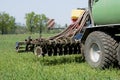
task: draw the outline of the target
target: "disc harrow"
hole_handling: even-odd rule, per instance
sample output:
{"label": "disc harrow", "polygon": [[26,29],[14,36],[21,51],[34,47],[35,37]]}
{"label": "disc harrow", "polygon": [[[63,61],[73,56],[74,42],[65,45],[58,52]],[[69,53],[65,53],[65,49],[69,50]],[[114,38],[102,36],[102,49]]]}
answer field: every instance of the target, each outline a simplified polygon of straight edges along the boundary
{"label": "disc harrow", "polygon": [[85,9],[84,11],[80,16],[76,22],[68,26],[65,30],[58,34],[54,36],[50,37],[46,39],[47,38],[43,38],[33,39],[30,37],[24,41],[18,42],[16,42],[16,50],[17,52],[26,51],[26,52],[29,51],[34,52],[35,55],[39,56],[43,56],[47,55],[50,56],[65,55],[70,54],[68,55],[75,54],[80,54],[81,51],[80,50],[81,46],[80,37],[83,35],[79,36],[78,35],[82,34],[83,31],[89,16],[88,13],[87,9],[86,11]]}

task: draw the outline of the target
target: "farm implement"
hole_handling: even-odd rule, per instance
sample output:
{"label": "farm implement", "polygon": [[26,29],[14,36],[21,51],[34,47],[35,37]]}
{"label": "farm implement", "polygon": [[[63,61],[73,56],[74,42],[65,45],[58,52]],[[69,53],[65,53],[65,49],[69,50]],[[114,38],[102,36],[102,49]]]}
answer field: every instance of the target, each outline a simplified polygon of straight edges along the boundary
{"label": "farm implement", "polygon": [[[81,53],[84,58],[89,65],[94,68],[99,68],[101,69],[108,68],[111,66],[115,66],[115,65],[119,66],[120,64],[120,15],[120,11],[118,7],[120,7],[120,2],[119,0],[113,1],[115,0],[88,0],[88,8],[86,9],[80,9],[73,11],[72,19],[74,23],[68,26],[65,30],[58,34],[52,37],[47,38],[49,39],[44,38],[32,39],[30,37],[26,40],[22,42],[17,42],[16,45],[16,49],[19,53],[23,47],[24,51],[30,51],[34,52],[35,55],[40,56],[42,55],[43,56],[47,54],[50,56],[55,55],[77,54],[79,54]],[[24,47],[21,46],[25,45],[24,46]]]}
{"label": "farm implement", "polygon": [[84,9],[81,9],[79,14],[80,14],[80,15],[76,22],[68,26],[65,30],[58,34],[52,37],[50,37],[47,39],[45,38],[31,39],[31,37],[27,37],[29,38],[24,41],[20,42],[16,42],[16,50],[17,52],[26,51],[30,51],[34,52],[35,55],[39,56],[46,55],[46,54],[50,56],[55,55],[59,55],[74,54],[79,54],[80,52],[80,41],[82,34],[79,32],[82,32],[83,29],[82,28],[87,24],[85,23],[88,19],[88,11]]}

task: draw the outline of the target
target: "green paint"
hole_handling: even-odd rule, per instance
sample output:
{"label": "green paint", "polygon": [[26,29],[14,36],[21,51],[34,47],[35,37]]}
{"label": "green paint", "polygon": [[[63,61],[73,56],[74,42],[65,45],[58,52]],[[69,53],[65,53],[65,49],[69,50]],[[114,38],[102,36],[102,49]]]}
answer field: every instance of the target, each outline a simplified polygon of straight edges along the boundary
{"label": "green paint", "polygon": [[92,13],[95,24],[99,25],[112,24],[120,24],[120,0],[96,0],[98,1],[93,4]]}

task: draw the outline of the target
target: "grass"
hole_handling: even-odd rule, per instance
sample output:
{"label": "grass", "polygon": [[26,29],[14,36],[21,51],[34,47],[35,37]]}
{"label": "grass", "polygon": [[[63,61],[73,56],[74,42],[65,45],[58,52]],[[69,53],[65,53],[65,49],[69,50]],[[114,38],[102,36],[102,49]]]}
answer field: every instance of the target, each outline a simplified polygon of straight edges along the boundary
{"label": "grass", "polygon": [[[58,56],[48,57],[48,56],[40,58],[36,57],[33,53],[29,52],[23,53],[19,53],[19,54],[15,52],[15,42],[18,41],[23,41],[29,35],[25,34],[21,34],[23,35],[0,35],[0,80],[120,80],[120,70],[115,68],[105,69],[107,70],[92,69],[86,62],[82,61],[81,56],[79,55],[74,55]],[[33,37],[36,38],[40,35],[37,34],[34,34]],[[50,35],[45,34],[44,37],[53,36],[49,34]]]}

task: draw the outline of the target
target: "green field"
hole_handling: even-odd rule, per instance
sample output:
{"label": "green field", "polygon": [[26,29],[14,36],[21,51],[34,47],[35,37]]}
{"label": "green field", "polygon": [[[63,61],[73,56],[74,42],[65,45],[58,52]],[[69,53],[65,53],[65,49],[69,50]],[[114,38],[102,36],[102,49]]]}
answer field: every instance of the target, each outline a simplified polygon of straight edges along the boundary
{"label": "green field", "polygon": [[[72,55],[48,57],[49,56],[43,57],[45,58],[41,57],[39,58],[35,56],[32,52],[27,53],[16,53],[15,50],[15,42],[18,41],[23,41],[29,35],[23,34],[21,35],[0,35],[0,80],[120,80],[120,69],[112,68],[104,70],[94,69],[93,69],[85,62],[81,60],[81,56],[79,55]],[[34,38],[40,36],[37,34],[33,34]],[[47,35],[43,35],[46,37],[51,36],[46,34]]]}

